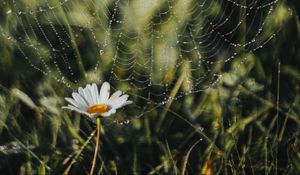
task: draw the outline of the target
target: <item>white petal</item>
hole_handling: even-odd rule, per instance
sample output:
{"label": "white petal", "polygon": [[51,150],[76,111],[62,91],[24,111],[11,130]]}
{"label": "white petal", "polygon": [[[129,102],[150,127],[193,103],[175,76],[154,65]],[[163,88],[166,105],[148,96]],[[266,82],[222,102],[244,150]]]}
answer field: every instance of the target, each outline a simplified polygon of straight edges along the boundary
{"label": "white petal", "polygon": [[120,96],[117,101],[126,101],[128,99],[129,95],[125,94],[121,96]]}
{"label": "white petal", "polygon": [[71,104],[76,107],[79,107],[81,105],[79,103],[71,98],[66,97],[65,100]]}
{"label": "white petal", "polygon": [[73,91],[72,96],[78,104],[78,107],[81,108],[86,108],[87,106],[86,102],[82,97],[80,94],[74,92]]}
{"label": "white petal", "polygon": [[128,100],[127,100],[129,96],[128,95],[125,95],[121,96],[118,100],[114,101],[113,105],[112,103],[110,107],[113,108],[118,109],[122,107],[132,103],[132,101]]}
{"label": "white petal", "polygon": [[90,107],[92,105],[95,104],[93,101],[92,95],[91,94],[90,85],[87,85],[83,90],[83,92],[85,96],[87,102]]}
{"label": "white petal", "polygon": [[120,97],[122,94],[123,93],[119,90],[112,94],[111,98],[110,96],[110,99],[114,99]]}
{"label": "white petal", "polygon": [[110,91],[110,84],[108,82],[104,82],[101,88],[99,97],[100,103],[102,103],[106,104],[108,100]]}
{"label": "white petal", "polygon": [[78,112],[79,113],[89,116],[92,116],[90,114],[85,111],[79,109],[71,105],[66,106],[62,107],[63,109],[67,109]]}
{"label": "white petal", "polygon": [[69,106],[63,106],[62,109],[69,109],[73,110],[73,108],[77,108],[78,110],[78,108],[72,105],[67,105]]}
{"label": "white petal", "polygon": [[89,84],[88,83],[87,87],[89,90],[89,92],[91,99],[92,104],[96,104],[96,102],[94,100],[94,92],[93,87]]}
{"label": "white petal", "polygon": [[113,104],[111,104],[111,107],[114,108],[118,109],[119,108],[123,107],[125,102],[126,102],[129,96],[130,95],[125,95],[127,94],[123,95],[116,100],[115,100]]}
{"label": "white petal", "polygon": [[99,104],[100,100],[99,102],[99,95],[97,86],[94,82],[92,85],[92,94],[94,102],[94,103]]}
{"label": "white petal", "polygon": [[107,103],[110,107],[113,103],[114,104],[119,98],[121,94],[122,96],[122,92],[120,91],[116,91],[109,99]]}
{"label": "white petal", "polygon": [[102,114],[100,115],[103,117],[107,117],[111,116],[111,115],[116,113],[116,109],[113,108],[109,110],[109,111]]}
{"label": "white petal", "polygon": [[133,103],[133,101],[129,100],[127,101],[122,105],[125,106]]}
{"label": "white petal", "polygon": [[81,87],[79,87],[78,90],[79,93],[85,100],[86,98],[84,94],[83,88]]}

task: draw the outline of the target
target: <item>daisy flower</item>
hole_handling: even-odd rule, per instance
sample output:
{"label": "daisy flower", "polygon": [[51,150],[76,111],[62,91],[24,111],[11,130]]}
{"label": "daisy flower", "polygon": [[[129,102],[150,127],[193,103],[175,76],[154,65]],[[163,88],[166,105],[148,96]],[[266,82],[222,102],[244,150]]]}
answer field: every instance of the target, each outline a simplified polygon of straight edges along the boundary
{"label": "daisy flower", "polygon": [[110,96],[110,85],[108,82],[104,82],[99,93],[97,85],[95,83],[91,84],[87,84],[85,88],[79,87],[78,92],[73,92],[72,95],[73,98],[66,98],[64,99],[70,103],[68,106],[61,107],[64,109],[67,109],[81,113],[90,117],[100,116],[105,117],[111,116],[112,114],[116,113],[116,110],[124,106],[132,103],[132,101],[128,100],[129,95],[125,94],[118,90]]}

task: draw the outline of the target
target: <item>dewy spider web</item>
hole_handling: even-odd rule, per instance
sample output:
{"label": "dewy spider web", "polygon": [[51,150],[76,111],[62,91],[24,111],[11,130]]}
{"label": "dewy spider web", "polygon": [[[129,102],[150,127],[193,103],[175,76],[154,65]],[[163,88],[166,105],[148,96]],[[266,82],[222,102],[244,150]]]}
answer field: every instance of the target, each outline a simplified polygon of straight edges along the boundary
{"label": "dewy spider web", "polygon": [[[108,81],[114,85],[125,84],[125,90],[130,88],[130,94],[136,97],[135,104],[142,110],[141,115],[148,111],[145,106],[152,104],[157,107],[162,106],[170,100],[175,100],[184,96],[202,91],[213,86],[222,77],[221,73],[214,71],[214,66],[219,63],[226,64],[245,53],[253,52],[262,47],[275,36],[276,31],[266,37],[263,33],[266,20],[280,0],[269,0],[262,2],[258,0],[243,0],[239,1],[229,0],[142,0],[66,0],[18,1],[14,0],[2,2],[7,7],[5,17],[16,21],[12,30],[7,34],[4,25],[0,27],[2,35],[14,44],[21,55],[33,69],[40,72],[46,76],[51,76],[58,82],[74,90],[78,87],[83,77],[87,77],[87,82],[98,81]],[[178,91],[175,96],[171,97],[170,93],[178,81],[182,81],[185,87]],[[246,25],[245,30],[240,29]]]}

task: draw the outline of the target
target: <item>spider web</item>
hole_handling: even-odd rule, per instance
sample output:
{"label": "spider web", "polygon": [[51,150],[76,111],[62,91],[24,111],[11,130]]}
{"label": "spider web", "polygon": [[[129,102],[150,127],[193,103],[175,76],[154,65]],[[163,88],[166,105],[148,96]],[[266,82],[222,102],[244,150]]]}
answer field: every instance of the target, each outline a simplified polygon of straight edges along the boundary
{"label": "spider web", "polygon": [[[8,34],[6,25],[0,25],[1,34],[16,47],[20,57],[26,61],[28,66],[46,76],[52,77],[67,88],[74,90],[85,83],[109,81],[116,88],[127,92],[134,98],[135,106],[141,111],[138,117],[151,110],[147,106],[151,105],[155,108],[188,95],[198,93],[214,86],[222,77],[222,73],[214,69],[219,64],[228,64],[245,53],[251,53],[261,48],[275,36],[275,30],[270,36],[264,33],[266,21],[280,0],[242,0],[238,1],[232,0],[153,0],[149,1],[143,0],[59,0],[53,1],[47,0],[18,1],[14,0],[2,2],[6,8],[4,16],[12,20]],[[177,86],[181,87],[176,93],[172,92]]]}

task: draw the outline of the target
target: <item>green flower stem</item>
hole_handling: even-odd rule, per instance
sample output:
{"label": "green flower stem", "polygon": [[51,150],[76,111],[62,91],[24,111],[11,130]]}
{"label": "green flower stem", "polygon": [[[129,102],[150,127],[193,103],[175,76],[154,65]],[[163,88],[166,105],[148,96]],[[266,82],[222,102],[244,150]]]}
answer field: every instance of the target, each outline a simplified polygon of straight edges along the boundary
{"label": "green flower stem", "polygon": [[99,148],[100,139],[101,127],[100,117],[97,117],[96,121],[97,125],[97,131],[96,142],[96,146],[93,159],[92,167],[90,171],[90,175],[94,175],[93,174],[95,168],[97,155]]}

